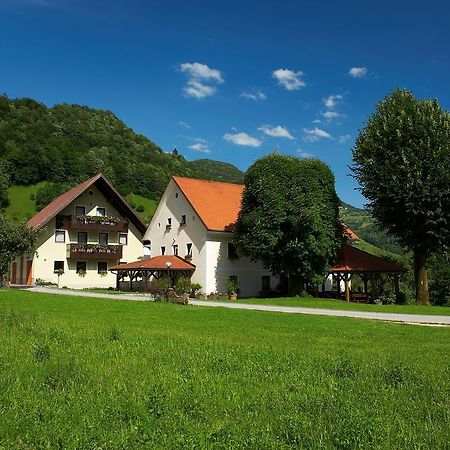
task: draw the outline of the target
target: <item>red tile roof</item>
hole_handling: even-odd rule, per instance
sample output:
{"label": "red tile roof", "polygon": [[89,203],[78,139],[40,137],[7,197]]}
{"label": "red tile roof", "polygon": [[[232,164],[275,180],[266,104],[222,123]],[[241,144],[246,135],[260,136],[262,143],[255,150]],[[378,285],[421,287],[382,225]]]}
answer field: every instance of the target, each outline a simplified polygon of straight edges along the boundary
{"label": "red tile roof", "polygon": [[150,258],[137,261],[125,264],[121,264],[111,267],[110,271],[125,270],[167,270],[167,263],[171,263],[170,270],[189,270],[194,271],[196,266],[193,264],[178,256],[174,255],[162,255]]}
{"label": "red tile roof", "polygon": [[244,185],[235,184],[178,177],[172,177],[208,230],[217,231],[231,231],[237,219],[241,206],[241,201],[244,188]]}
{"label": "red tile roof", "polygon": [[354,240],[359,240],[360,238],[349,226],[344,223],[342,223],[344,234],[345,237],[353,241]]}
{"label": "red tile roof", "polygon": [[28,227],[38,230],[48,223],[54,217],[90,187],[95,184],[102,192],[107,194],[107,198],[114,202],[114,206],[126,217],[129,218],[142,233],[146,231],[146,226],[140,218],[136,214],[124,199],[106,178],[100,173],[87,180],[64,193],[58,197],[40,211],[27,222]]}
{"label": "red tile roof", "polygon": [[394,262],[371,254],[347,244],[344,244],[340,253],[337,258],[336,263],[331,267],[331,272],[358,272],[367,273],[382,272],[386,273],[393,272],[406,272],[406,269]]}

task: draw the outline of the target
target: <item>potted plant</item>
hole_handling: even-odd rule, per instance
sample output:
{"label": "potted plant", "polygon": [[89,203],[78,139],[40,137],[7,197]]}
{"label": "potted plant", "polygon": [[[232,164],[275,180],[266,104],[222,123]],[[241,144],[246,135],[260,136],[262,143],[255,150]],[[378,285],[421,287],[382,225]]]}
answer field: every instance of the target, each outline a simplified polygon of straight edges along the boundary
{"label": "potted plant", "polygon": [[61,269],[58,269],[54,272],[56,273],[58,277],[58,281],[57,286],[59,289],[60,280],[60,276],[64,274],[64,269],[60,268]]}
{"label": "potted plant", "polygon": [[229,301],[230,300],[236,300],[239,288],[239,286],[236,278],[230,277],[229,276],[226,280],[226,288]]}

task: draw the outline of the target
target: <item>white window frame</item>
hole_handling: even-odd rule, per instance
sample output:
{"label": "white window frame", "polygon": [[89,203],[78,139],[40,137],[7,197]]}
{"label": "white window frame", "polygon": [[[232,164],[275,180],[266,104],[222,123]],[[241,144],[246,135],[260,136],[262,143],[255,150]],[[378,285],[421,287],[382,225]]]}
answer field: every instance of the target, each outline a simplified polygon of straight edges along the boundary
{"label": "white window frame", "polygon": [[[55,243],[65,243],[66,241],[66,230],[62,229],[55,229]],[[63,239],[62,241],[57,240],[58,233],[62,233]]]}
{"label": "white window frame", "polygon": [[[128,233],[118,233],[118,241],[119,245],[128,245]],[[121,242],[121,236],[125,236],[126,242],[127,243],[123,244]]]}

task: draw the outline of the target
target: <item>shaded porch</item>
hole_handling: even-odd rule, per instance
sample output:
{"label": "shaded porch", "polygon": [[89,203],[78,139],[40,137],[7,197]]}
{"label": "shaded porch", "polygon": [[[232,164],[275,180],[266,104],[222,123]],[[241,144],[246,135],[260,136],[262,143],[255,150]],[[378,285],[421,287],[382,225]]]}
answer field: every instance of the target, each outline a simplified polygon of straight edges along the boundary
{"label": "shaded porch", "polygon": [[196,266],[188,261],[176,255],[163,255],[124,264],[121,264],[111,267],[110,271],[116,275],[116,290],[136,291],[137,290],[145,292],[149,290],[151,280],[166,277],[170,280],[170,286],[174,286],[179,277],[190,278],[195,270]]}
{"label": "shaded porch", "polygon": [[[337,289],[329,291],[322,290],[324,295],[329,294],[338,298],[343,298],[348,302],[352,301],[363,302],[369,301],[374,302],[376,296],[384,293],[385,285],[388,283],[392,284],[396,297],[399,293],[399,276],[407,271],[405,268],[393,261],[373,255],[350,245],[344,244],[335,262],[330,271],[330,275],[336,283]],[[351,281],[356,275],[360,278],[362,285],[359,290],[351,290]]]}

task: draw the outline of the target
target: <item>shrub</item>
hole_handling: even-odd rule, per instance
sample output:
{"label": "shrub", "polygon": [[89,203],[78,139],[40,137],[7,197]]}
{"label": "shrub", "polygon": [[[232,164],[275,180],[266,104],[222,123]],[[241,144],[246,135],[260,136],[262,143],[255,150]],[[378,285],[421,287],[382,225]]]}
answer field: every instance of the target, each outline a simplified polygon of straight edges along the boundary
{"label": "shrub", "polygon": [[234,295],[238,293],[239,289],[239,285],[236,279],[235,279],[231,277],[227,277],[226,282],[226,286],[227,294],[230,295]]}
{"label": "shrub", "polygon": [[136,211],[138,212],[142,212],[146,209],[145,208],[143,205],[139,205],[136,207]]}
{"label": "shrub", "polygon": [[170,287],[170,280],[166,277],[161,277],[158,279],[154,278],[149,285],[148,292],[152,294],[156,301],[167,300],[167,294]]}
{"label": "shrub", "polygon": [[175,291],[178,295],[183,294],[189,293],[191,290],[191,286],[190,279],[186,277],[179,277],[176,282],[174,289]]}

